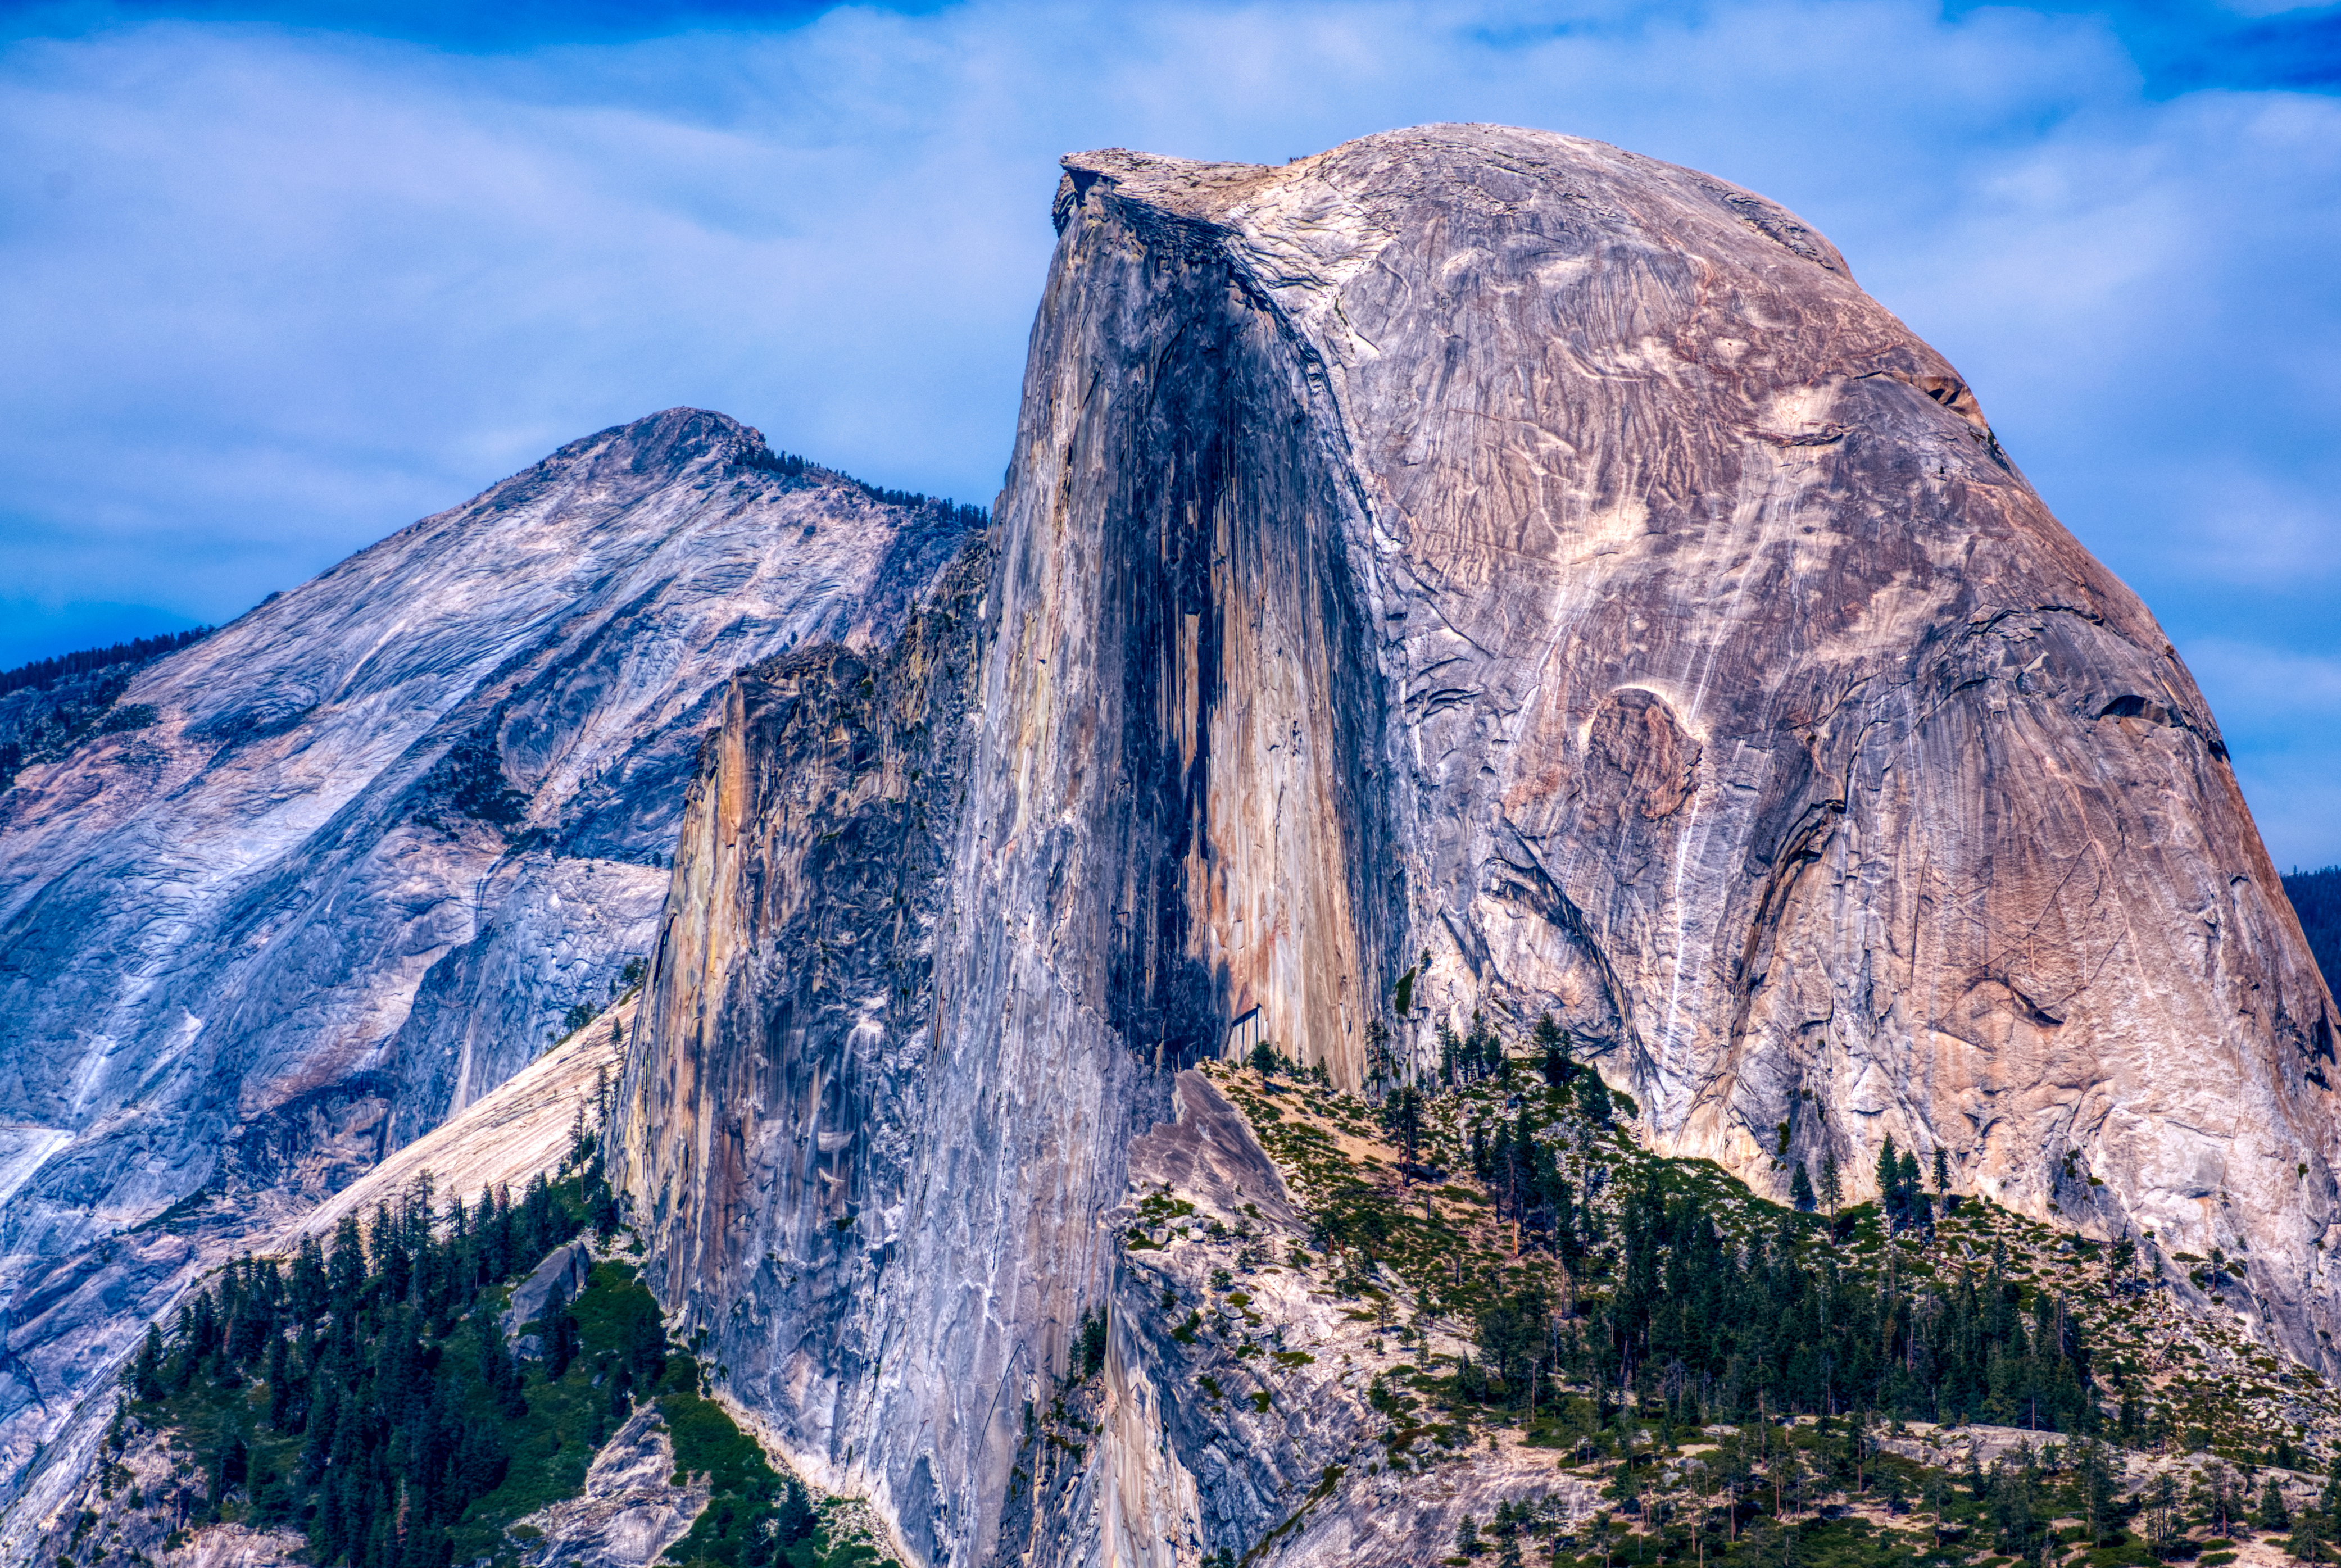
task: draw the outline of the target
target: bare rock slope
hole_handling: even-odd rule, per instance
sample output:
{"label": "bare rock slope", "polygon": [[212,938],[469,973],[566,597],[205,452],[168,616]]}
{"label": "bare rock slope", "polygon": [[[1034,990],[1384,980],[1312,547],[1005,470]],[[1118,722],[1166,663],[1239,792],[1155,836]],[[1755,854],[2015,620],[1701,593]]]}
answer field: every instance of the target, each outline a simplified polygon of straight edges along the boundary
{"label": "bare rock slope", "polygon": [[463,505],[417,523],[137,675],[96,735],[57,760],[27,767],[0,803],[0,1498],[102,1373],[203,1264],[264,1235],[524,1067],[578,1004],[609,1002],[627,958],[649,948],[687,782],[732,673],[800,642],[887,639],[924,581],[954,556],[976,513],[884,499],[845,478],[774,457],[758,434],[719,414],[675,409],[578,442]]}
{"label": "bare rock slope", "polygon": [[1035,1525],[1019,1464],[1025,1417],[1127,1265],[1106,1216],[1129,1196],[1132,1142],[1172,1116],[1175,1071],[1222,1050],[1236,1020],[1354,1086],[1378,1018],[1416,1063],[1479,1010],[1516,1029],[1549,1008],[1636,1097],[1658,1148],[1713,1156],[1764,1191],[1827,1152],[1861,1185],[1888,1136],[2025,1213],[2249,1257],[2248,1309],[2273,1336],[2333,1368],[2334,1009],[2258,841],[2203,699],[2146,609],[2048,515],[1954,369],[1858,287],[1834,247],[1777,204],[1704,175],[1569,136],[1440,125],[1377,136],[1272,169],[1102,152],[1069,157],[1011,465],[982,575],[884,657],[782,666],[742,685],[688,814],[626,1090],[622,1159],[662,1291],[812,1475],[876,1500],[927,1562],[1131,1560],[1182,1563],[1228,1498],[1281,1484],[1273,1464],[1199,1470],[1179,1423],[1149,1407],[1146,1345],[1118,1331],[1108,1383],[1132,1394],[1051,1523]]}

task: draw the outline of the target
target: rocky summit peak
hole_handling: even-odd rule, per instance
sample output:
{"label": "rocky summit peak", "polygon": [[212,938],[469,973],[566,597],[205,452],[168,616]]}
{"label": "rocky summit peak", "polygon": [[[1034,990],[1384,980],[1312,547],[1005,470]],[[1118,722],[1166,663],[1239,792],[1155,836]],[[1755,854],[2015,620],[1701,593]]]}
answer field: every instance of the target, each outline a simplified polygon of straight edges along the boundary
{"label": "rocky summit peak", "polygon": [[[613,463],[637,472],[658,471],[675,471],[697,462],[746,462],[770,454],[762,433],[719,412],[676,406],[604,430],[565,445],[538,464],[538,470],[583,461],[593,464]],[[517,482],[533,471],[525,471],[505,483]]]}
{"label": "rocky summit peak", "polygon": [[1353,256],[1360,243],[1377,243],[1432,222],[1445,207],[1521,201],[1545,208],[1548,220],[1569,213],[1580,222],[1607,218],[1663,223],[1667,249],[1697,252],[1718,243],[1728,249],[1751,230],[1790,255],[1852,281],[1846,260],[1822,234],[1776,202],[1714,177],[1584,138],[1510,125],[1429,124],[1367,136],[1278,166],[1200,162],[1112,148],[1067,155],[1055,209],[1060,229],[1088,194],[1186,219],[1229,224],[1254,240],[1273,235],[1280,244],[1320,248],[1329,239]]}
{"label": "rocky summit peak", "polygon": [[[1548,1025],[1593,1065],[1654,1156],[1710,1161],[1769,1202],[1818,1190],[1913,1214],[1912,1172],[2094,1245],[2231,1262],[2209,1281],[2265,1343],[2330,1369],[2336,1310],[2321,1262],[2341,1156],[2328,1072],[2334,1010],[2251,828],[2204,701],[2148,611],[2047,514],[1956,369],[1857,286],[1836,247],[1783,207],[1709,176],[1573,137],[1469,124],[1375,135],[1287,165],[1210,164],[1112,149],[1066,159],[1059,233],[980,620],[960,622],[968,685],[935,684],[931,651],[842,680],[752,690],[694,809],[689,912],[650,988],[623,1109],[619,1176],[653,1221],[661,1290],[828,1484],[881,1500],[922,1560],[1151,1561],[1313,1537],[1270,1503],[1352,1450],[1287,1424],[1230,1440],[1188,1419],[1189,1391],[1099,1214],[1156,1204],[1132,1141],[1161,1124],[1226,1126],[1176,1071],[1260,1050],[1380,1104]],[[1033,1472],[1030,1431],[991,1419],[1069,1364],[1076,1326],[1103,1311],[1114,1399],[1090,1468]],[[867,779],[810,815],[780,804],[813,778]],[[896,790],[920,805],[920,838],[863,820]],[[2205,1306],[2206,1287],[2166,1260],[2161,1287]],[[850,725],[869,689],[889,719]]]}

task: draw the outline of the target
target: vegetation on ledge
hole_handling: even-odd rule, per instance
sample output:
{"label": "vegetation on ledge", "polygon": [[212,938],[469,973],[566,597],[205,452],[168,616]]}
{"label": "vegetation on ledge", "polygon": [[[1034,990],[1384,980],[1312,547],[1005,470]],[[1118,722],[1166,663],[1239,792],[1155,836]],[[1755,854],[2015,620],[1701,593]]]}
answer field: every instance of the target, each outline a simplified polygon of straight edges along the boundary
{"label": "vegetation on ledge", "polygon": [[623,1262],[597,1262],[573,1301],[556,1286],[535,1318],[506,1330],[512,1288],[553,1252],[588,1229],[609,1238],[617,1220],[592,1138],[581,1126],[569,1159],[553,1181],[540,1176],[516,1203],[497,1192],[475,1206],[434,1209],[427,1176],[364,1227],[346,1217],[326,1247],[307,1240],[293,1259],[239,1258],[183,1310],[174,1336],[154,1328],[126,1376],[126,1403],[108,1438],[108,1495],[131,1478],[117,1464],[130,1422],[164,1429],[194,1457],[202,1480],[168,1496],[128,1502],[170,1511],[174,1544],[202,1525],[229,1521],[298,1533],[319,1568],[446,1568],[453,1563],[514,1562],[535,1531],[516,1522],[581,1492],[595,1453],[643,1402],[653,1402],[674,1448],[675,1484],[705,1476],[712,1499],[666,1559],[689,1568],[842,1568],[879,1560],[866,1540],[824,1543],[823,1511],[795,1479],[780,1474],[706,1390],[698,1363],[668,1342],[655,1301]]}
{"label": "vegetation on ledge", "polygon": [[[1430,1097],[1402,1088],[1376,1111],[1353,1097],[1284,1094],[1273,1075],[1220,1073],[1220,1079],[1312,1209],[1317,1245],[1340,1261],[1339,1287],[1392,1314],[1384,1269],[1409,1288],[1420,1316],[1460,1325],[1479,1350],[1416,1381],[1440,1397],[1527,1423],[1541,1441],[1565,1442],[1559,1384],[1589,1390],[1597,1417],[1634,1396],[1660,1394],[1679,1422],[1870,1410],[1913,1421],[1988,1421],[2052,1432],[2095,1433],[2103,1424],[2085,1324],[2063,1294],[2011,1275],[2003,1255],[1937,1271],[1917,1251],[1934,1222],[1928,1195],[1902,1190],[1891,1219],[1863,1205],[1829,1219],[1764,1202],[1708,1162],[1664,1159],[1641,1149],[1610,1105],[1617,1097],[1554,1036],[1541,1059],[1524,1065],[1479,1044],[1473,1031],[1457,1082]],[[1397,1325],[1403,1339],[1426,1325]]]}
{"label": "vegetation on ledge", "polygon": [[[2336,1437],[2336,1400],[2319,1377],[2256,1346],[2240,1323],[2190,1309],[2151,1273],[2140,1246],[2107,1247],[2015,1215],[1890,1151],[1877,1173],[1884,1201],[1846,1205],[1843,1172],[1804,1173],[1792,1207],[1760,1199],[1710,1162],[1661,1158],[1636,1141],[1626,1105],[1547,1027],[1512,1055],[1482,1026],[1447,1041],[1439,1082],[1393,1086],[1379,1104],[1344,1094],[1263,1049],[1245,1065],[1207,1065],[1308,1209],[1314,1235],[1285,1259],[1249,1243],[1210,1283],[1230,1307],[1254,1300],[1240,1275],[1286,1267],[1314,1274],[1403,1356],[1373,1377],[1368,1402],[1388,1423],[1364,1471],[1395,1477],[1471,1462],[1479,1442],[1551,1451],[1555,1473],[1596,1485],[1601,1503],[1589,1520],[1548,1495],[1468,1523],[1449,1563],[1652,1564],[2034,1564],[2101,1568],[2198,1558],[2217,1568],[2256,1530],[2300,1561],[2326,1561],[2341,1518],[2341,1487],[2297,1474]],[[1140,1199],[1130,1245],[1194,1232],[1191,1206],[1168,1188]],[[2216,1286],[2237,1287],[2216,1261],[2182,1259]]]}

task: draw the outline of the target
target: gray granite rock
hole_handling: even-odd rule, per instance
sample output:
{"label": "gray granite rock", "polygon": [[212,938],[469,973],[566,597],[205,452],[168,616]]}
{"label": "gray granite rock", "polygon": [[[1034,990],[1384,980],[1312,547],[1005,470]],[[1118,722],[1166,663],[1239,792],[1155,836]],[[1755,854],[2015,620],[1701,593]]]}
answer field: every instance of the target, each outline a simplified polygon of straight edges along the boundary
{"label": "gray granite rock", "polygon": [[652,948],[685,788],[732,672],[804,641],[887,640],[922,583],[959,552],[975,513],[889,501],[839,475],[781,463],[756,433],[719,414],[677,409],[577,442],[463,506],[418,522],[176,654],[138,670],[119,701],[153,710],[153,724],[91,736],[59,759],[27,767],[0,801],[0,1499],[22,1482],[38,1449],[197,1268],[277,1226],[526,1066],[580,1004],[608,1004],[626,962]]}
{"label": "gray granite rock", "polygon": [[502,1324],[507,1335],[517,1334],[524,1325],[540,1321],[557,1295],[563,1304],[573,1301],[583,1291],[593,1262],[586,1242],[581,1239],[558,1248],[545,1257],[513,1291]]}
{"label": "gray granite rock", "polygon": [[[1503,1448],[1366,1475],[1368,1334],[1289,1269],[1260,1269],[1254,1314],[1209,1288],[1216,1240],[1125,1248],[1126,1206],[1161,1181],[1269,1229],[1300,1225],[1240,1120],[1182,1068],[1226,1050],[1235,1021],[1354,1087],[1378,1018],[1416,1064],[1477,1011],[1515,1035],[1549,1009],[1639,1107],[1643,1136],[1784,1193],[1794,1162],[1833,1154],[1860,1188],[1884,1140],[1948,1159],[1961,1186],[2078,1228],[2249,1259],[2236,1295],[2268,1340],[2334,1372],[2334,1008],[2250,823],[2203,699],[2146,610],[2048,516],[1954,370],[1860,290],[1830,244],[1778,205],[1706,176],[1579,139],[1488,126],[1424,126],[1270,168],[1101,152],[1069,158],[1007,485],[987,535],[884,511],[840,485],[778,486],[727,421],[683,412],[593,439],[143,673],[124,694],[158,719],[33,769],[0,807],[0,1003],[35,1023],[0,1078],[12,1454],[50,1431],[68,1455],[95,1441],[60,1414],[186,1271],[505,1077],[627,952],[651,954],[611,1147],[654,1287],[732,1398],[809,1480],[870,1503],[921,1563],[1180,1563],[1219,1548],[1284,1562],[1419,1562],[1466,1512],[1534,1495],[1571,1517],[1589,1502],[1541,1455]],[[1195,1380],[1269,1321],[1316,1347],[1226,1418],[1193,1407]],[[1219,1325],[1190,1345],[1163,1316],[1165,1295]],[[1084,1322],[1111,1325],[1094,1377],[1073,1365]],[[1070,1420],[1037,1448],[1036,1414],[1063,1399]]]}
{"label": "gray granite rock", "polygon": [[617,1430],[595,1456],[579,1496],[560,1502],[516,1522],[515,1533],[530,1542],[522,1556],[528,1568],[647,1568],[688,1531],[708,1503],[711,1484],[703,1473],[675,1484],[673,1446],[654,1406],[645,1404]]}

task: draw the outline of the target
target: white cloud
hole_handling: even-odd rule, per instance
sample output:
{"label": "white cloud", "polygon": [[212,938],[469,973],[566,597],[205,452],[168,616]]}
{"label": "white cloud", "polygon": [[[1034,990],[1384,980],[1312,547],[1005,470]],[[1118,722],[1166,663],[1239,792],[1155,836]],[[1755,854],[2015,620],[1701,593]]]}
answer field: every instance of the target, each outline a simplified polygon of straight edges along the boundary
{"label": "white cloud", "polygon": [[2262,743],[2264,749],[2276,750],[2286,739],[2307,749],[2321,749],[2331,734],[2341,729],[2341,657],[2266,646],[2229,636],[2192,639],[2181,650],[2188,667],[2211,700],[2224,728],[2241,728],[2271,738]]}
{"label": "white cloud", "polygon": [[589,430],[677,402],[724,408],[784,443],[881,481],[988,501],[1008,452],[1026,332],[1047,255],[1057,154],[1102,144],[1274,162],[1387,126],[1439,119],[1506,120],[1589,134],[1709,170],[1780,198],[1832,234],[1866,283],[1962,366],[2018,460],[2078,533],[2143,591],[2186,647],[2242,623],[2307,657],[2340,654],[2321,603],[2340,557],[2341,104],[2293,94],[2205,93],[2157,103],[2101,20],[1989,6],[1953,21],[1920,0],[1730,0],[1708,5],[1190,5],[1115,8],[983,0],[917,15],[842,8],[802,26],[475,55],[334,35],[162,23],[0,49],[0,265],[12,287],[0,323],[0,449],[15,481],[0,512],[0,579],[25,598],[129,600],[214,620]]}
{"label": "white cloud", "polygon": [[2216,715],[2230,748],[2235,768],[2273,859],[2284,869],[2341,864],[2341,769],[2335,767],[2341,744],[2341,655],[2272,646],[2232,635],[2195,638],[2183,643],[2181,652]]}

